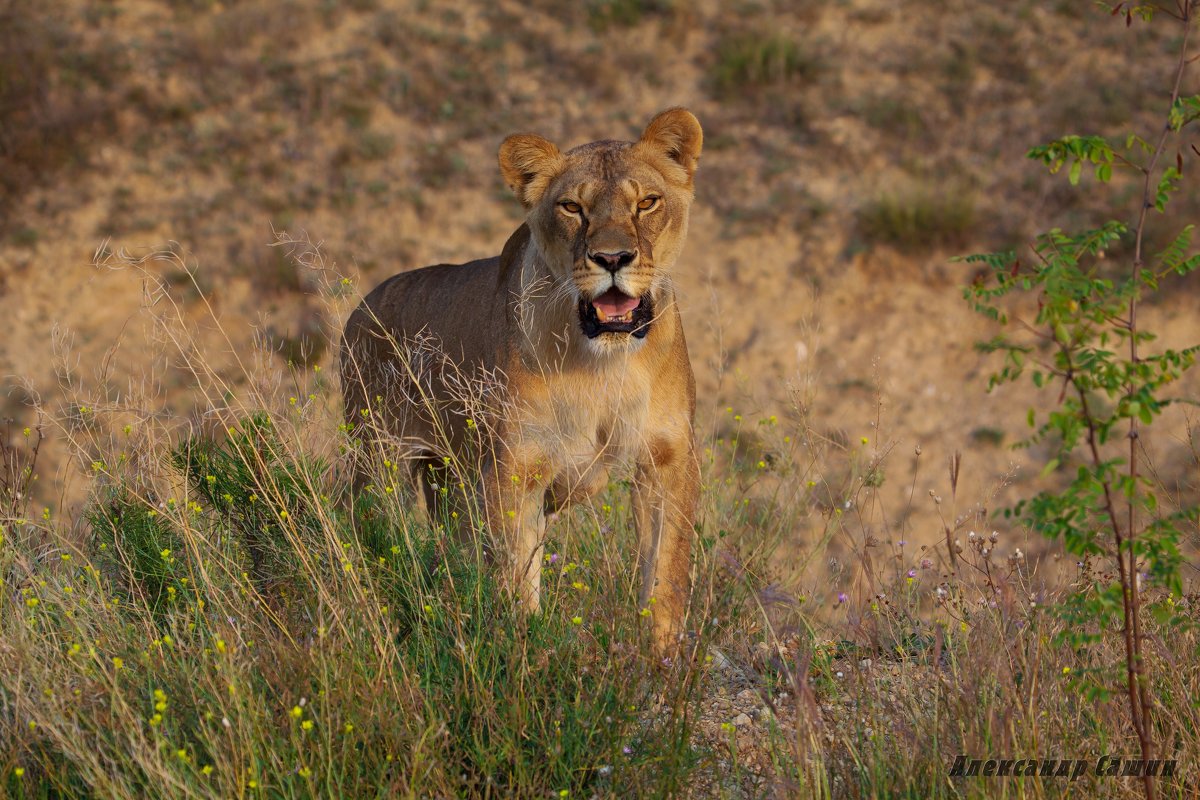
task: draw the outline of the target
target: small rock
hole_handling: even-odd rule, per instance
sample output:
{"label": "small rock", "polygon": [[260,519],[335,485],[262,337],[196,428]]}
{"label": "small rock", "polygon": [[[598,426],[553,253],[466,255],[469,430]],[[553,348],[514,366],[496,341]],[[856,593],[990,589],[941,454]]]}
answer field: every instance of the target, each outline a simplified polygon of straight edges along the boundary
{"label": "small rock", "polygon": [[709,654],[712,660],[712,667],[720,671],[725,671],[730,669],[734,666],[730,661],[720,650],[715,647],[709,647]]}
{"label": "small rock", "polygon": [[752,723],[750,718],[746,713],[741,713],[736,717],[734,718],[733,723],[735,727],[744,727]]}

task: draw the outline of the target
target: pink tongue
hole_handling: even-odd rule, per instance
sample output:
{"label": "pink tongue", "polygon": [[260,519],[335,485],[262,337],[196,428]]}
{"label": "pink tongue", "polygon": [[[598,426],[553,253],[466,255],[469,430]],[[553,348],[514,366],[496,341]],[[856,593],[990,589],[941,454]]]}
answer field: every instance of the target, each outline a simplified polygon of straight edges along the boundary
{"label": "pink tongue", "polygon": [[619,317],[635,309],[639,304],[639,298],[629,296],[614,287],[599,296],[592,301],[593,306],[602,311],[607,317]]}

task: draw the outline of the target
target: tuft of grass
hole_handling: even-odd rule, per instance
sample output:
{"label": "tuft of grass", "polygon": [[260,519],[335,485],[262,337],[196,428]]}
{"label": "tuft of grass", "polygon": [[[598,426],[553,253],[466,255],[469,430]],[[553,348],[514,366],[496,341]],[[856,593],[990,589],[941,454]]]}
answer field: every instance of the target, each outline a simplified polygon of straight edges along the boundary
{"label": "tuft of grass", "polygon": [[444,188],[452,183],[463,179],[468,170],[468,165],[461,153],[451,146],[430,143],[417,156],[417,166],[416,173],[421,184],[435,188]]}
{"label": "tuft of grass", "polygon": [[359,157],[366,161],[378,161],[387,158],[395,149],[395,139],[391,134],[372,131],[367,131],[362,133],[357,144],[357,149]]}
{"label": "tuft of grass", "polygon": [[886,134],[888,138],[908,142],[918,140],[928,133],[928,126],[919,107],[906,97],[882,94],[867,97],[859,103],[859,112],[868,125]]}
{"label": "tuft of grass", "polygon": [[715,60],[709,71],[710,82],[717,95],[724,97],[731,97],[743,92],[788,83],[794,80],[815,77],[819,68],[818,60],[803,49],[799,43],[787,35],[774,32],[741,32],[724,36],[717,45]]}
{"label": "tuft of grass", "polygon": [[635,26],[642,22],[647,15],[669,13],[675,5],[674,0],[589,0],[587,7],[588,24],[595,32],[602,32],[614,27],[622,27],[627,28]]}
{"label": "tuft of grass", "polygon": [[939,247],[957,246],[963,244],[975,228],[976,218],[973,193],[961,188],[938,189],[930,185],[919,185],[896,193],[883,194],[862,206],[857,213],[857,231],[868,243],[889,245],[906,252],[920,252]]}
{"label": "tuft of grass", "polygon": [[[98,544],[94,557],[97,567],[124,589],[125,594],[152,612],[158,612],[175,593],[176,563],[182,542],[180,534],[167,516],[160,514],[158,509],[136,497],[130,488],[119,487],[108,490],[108,498],[97,502],[86,512],[85,518],[95,534]],[[173,509],[175,501],[167,503]]]}
{"label": "tuft of grass", "polygon": [[984,445],[993,447],[997,447],[1004,443],[1005,433],[1002,429],[988,426],[980,426],[971,431],[970,436],[972,441]]}
{"label": "tuft of grass", "polygon": [[25,248],[33,248],[40,241],[41,237],[40,232],[34,227],[24,226],[19,228],[12,233],[10,238],[13,244]]}

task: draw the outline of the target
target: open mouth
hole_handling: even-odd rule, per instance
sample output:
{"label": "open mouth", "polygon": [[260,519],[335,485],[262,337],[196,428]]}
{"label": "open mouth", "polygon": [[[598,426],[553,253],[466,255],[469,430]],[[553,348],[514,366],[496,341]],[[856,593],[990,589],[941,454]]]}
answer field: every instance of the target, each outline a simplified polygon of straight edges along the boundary
{"label": "open mouth", "polygon": [[653,315],[653,304],[648,294],[640,297],[632,297],[613,287],[591,300],[579,299],[579,315],[583,333],[590,338],[595,338],[603,333],[619,333],[630,334],[638,339],[647,336]]}

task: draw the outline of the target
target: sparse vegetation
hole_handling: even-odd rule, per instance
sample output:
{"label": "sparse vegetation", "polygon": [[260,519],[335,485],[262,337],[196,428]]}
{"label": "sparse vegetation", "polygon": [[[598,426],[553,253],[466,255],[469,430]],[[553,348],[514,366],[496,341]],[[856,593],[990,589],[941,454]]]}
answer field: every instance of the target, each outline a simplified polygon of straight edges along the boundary
{"label": "sparse vegetation", "polygon": [[795,80],[812,78],[817,72],[818,62],[802,48],[801,44],[786,34],[772,31],[768,32],[743,32],[728,34],[717,46],[715,60],[710,71],[710,78],[715,91],[725,98]]}
{"label": "sparse vegetation", "polygon": [[971,433],[971,438],[974,442],[985,445],[998,446],[1004,442],[1005,434],[1003,430],[996,428],[983,426],[975,429]]}
{"label": "sparse vegetation", "polygon": [[965,189],[927,183],[915,185],[900,192],[884,194],[864,205],[858,212],[858,232],[868,242],[889,245],[906,252],[920,252],[939,247],[957,247],[966,242],[977,222],[973,194]]}
{"label": "sparse vegetation", "polygon": [[629,27],[637,25],[649,14],[661,14],[670,10],[675,4],[675,0],[589,0],[587,7],[589,25],[595,30],[602,32],[612,27]]}
{"label": "sparse vegetation", "polygon": [[[15,222],[9,214],[13,199],[40,180],[46,173],[82,156],[82,148],[112,129],[116,100],[111,89],[125,67],[122,54],[102,38],[88,34],[82,12],[69,4],[56,1],[32,4],[16,0],[1,0],[0,5],[0,233]],[[28,227],[18,229],[18,244],[29,244]]]}

